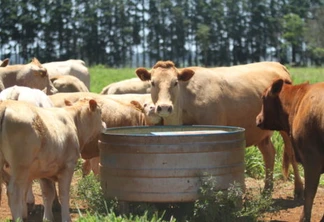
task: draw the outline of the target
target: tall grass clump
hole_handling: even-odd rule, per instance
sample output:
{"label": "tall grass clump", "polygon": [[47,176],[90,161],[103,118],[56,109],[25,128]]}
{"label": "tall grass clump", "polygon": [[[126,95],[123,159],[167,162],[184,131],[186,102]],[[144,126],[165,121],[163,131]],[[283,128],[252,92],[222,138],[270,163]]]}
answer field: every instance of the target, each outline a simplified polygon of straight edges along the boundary
{"label": "tall grass clump", "polygon": [[230,184],[229,188],[224,191],[215,189],[217,182],[215,178],[210,176],[202,180],[202,184],[199,190],[200,191],[200,195],[199,199],[195,201],[193,218],[189,221],[198,222],[202,221],[207,222],[219,222],[246,221],[258,221],[265,212],[270,212],[275,210],[272,206],[273,202],[270,196],[265,196],[261,194],[261,189],[259,193],[255,192],[251,193],[246,191],[244,187],[241,184],[237,183]]}

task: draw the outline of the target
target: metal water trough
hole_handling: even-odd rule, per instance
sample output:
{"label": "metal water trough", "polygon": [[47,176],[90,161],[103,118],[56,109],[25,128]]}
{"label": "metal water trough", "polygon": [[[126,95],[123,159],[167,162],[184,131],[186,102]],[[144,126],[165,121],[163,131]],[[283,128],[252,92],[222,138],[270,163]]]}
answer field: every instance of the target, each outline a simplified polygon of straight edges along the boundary
{"label": "metal water trough", "polygon": [[131,127],[109,128],[103,132],[99,141],[100,155],[100,179],[105,198],[116,198],[122,201],[147,202],[188,202],[195,201],[198,197],[198,193],[202,177],[213,176],[217,183],[216,189],[223,190],[228,188],[230,184],[236,182],[245,187],[244,182],[244,164],[245,132],[244,128],[224,126],[141,126],[139,127]]}

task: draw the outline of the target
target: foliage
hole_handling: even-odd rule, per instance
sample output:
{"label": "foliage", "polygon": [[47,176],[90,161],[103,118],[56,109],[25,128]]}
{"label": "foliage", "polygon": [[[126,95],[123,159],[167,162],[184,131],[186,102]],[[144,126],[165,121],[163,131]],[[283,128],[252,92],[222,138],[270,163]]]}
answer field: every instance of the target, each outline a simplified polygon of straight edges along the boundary
{"label": "foliage", "polygon": [[[242,64],[254,61],[269,60],[278,60],[283,49],[282,42],[284,38],[291,43],[297,58],[303,62],[306,48],[301,46],[307,41],[314,48],[324,48],[315,37],[322,33],[319,27],[323,26],[322,13],[323,9],[321,0],[289,0],[285,1],[275,0],[246,0],[242,1],[224,0],[160,0],[156,1],[150,0],[95,0],[91,1],[79,0],[50,1],[44,0],[18,0],[14,1],[2,0],[1,4],[5,6],[0,8],[0,34],[0,59],[11,56],[18,59],[17,64],[35,57],[39,58],[43,62],[76,58],[83,59],[90,66],[100,64],[108,65],[115,68],[126,67],[151,66],[158,60],[172,60],[177,64],[215,66],[223,65]],[[301,29],[305,20],[312,31],[306,32],[304,37]],[[280,26],[280,20],[284,20],[286,25]]]}
{"label": "foliage", "polygon": [[78,181],[77,188],[77,195],[79,199],[84,201],[86,202],[88,206],[88,210],[91,212],[95,212],[101,214],[103,214],[111,210],[117,209],[116,208],[117,203],[116,200],[105,200],[102,189],[101,188],[100,183],[97,176],[96,176],[92,173],[89,174],[89,175],[85,177]]}

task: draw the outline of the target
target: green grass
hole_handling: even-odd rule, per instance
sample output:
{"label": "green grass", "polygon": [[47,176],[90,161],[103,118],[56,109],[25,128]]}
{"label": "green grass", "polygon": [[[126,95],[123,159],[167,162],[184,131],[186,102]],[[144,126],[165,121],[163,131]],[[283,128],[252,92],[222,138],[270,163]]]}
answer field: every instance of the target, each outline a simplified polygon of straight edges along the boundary
{"label": "green grass", "polygon": [[128,68],[119,69],[107,68],[105,66],[99,65],[98,66],[94,66],[89,68],[90,75],[91,81],[91,86],[90,91],[93,92],[100,93],[103,88],[109,84],[115,82],[126,79],[137,77],[135,73],[135,67],[134,69]]}

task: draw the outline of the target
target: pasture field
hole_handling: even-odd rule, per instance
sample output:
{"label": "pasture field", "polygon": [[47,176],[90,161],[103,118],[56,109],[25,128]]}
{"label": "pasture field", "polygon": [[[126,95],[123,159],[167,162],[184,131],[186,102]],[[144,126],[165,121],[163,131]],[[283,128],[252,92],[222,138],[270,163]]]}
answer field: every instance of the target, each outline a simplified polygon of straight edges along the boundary
{"label": "pasture field", "polygon": [[[139,216],[133,216],[129,217],[118,215],[108,209],[101,201],[102,195],[99,184],[95,180],[92,174],[88,177],[82,178],[79,164],[74,175],[71,190],[71,214],[74,221],[91,221],[142,222],[152,222],[165,221],[162,217],[155,214],[148,216],[147,211]],[[302,202],[292,202],[291,197],[293,190],[293,175],[291,171],[288,181],[283,181],[282,170],[281,172],[282,162],[282,155],[283,143],[279,134],[276,132],[272,138],[277,151],[275,162],[274,176],[275,184],[275,190],[273,194],[272,200],[262,198],[250,202],[250,206],[251,212],[247,212],[248,216],[258,216],[257,220],[251,219],[241,221],[293,221],[293,217],[297,220],[300,214]],[[246,177],[246,186],[254,190],[255,197],[260,197],[260,190],[263,186],[263,178],[265,177],[264,164],[261,153],[256,147],[250,147],[245,149]],[[89,68],[91,79],[91,92],[100,93],[102,89],[110,83],[125,79],[136,77],[135,68],[114,69],[100,65]],[[288,67],[290,73],[291,73],[294,84],[298,84],[307,81],[312,83],[324,81],[324,68],[302,68]],[[322,177],[318,193],[319,199],[315,200],[314,211],[317,214],[315,218],[321,218],[324,201],[324,177]],[[4,207],[6,200],[3,193],[4,198],[0,207],[0,221],[9,221],[10,213],[8,206]],[[198,209],[207,211],[209,202],[199,203]],[[42,203],[40,193],[38,188],[37,195],[38,203]],[[279,204],[283,210],[276,211],[272,208]],[[32,221],[39,221],[42,215],[35,215],[36,220]],[[172,222],[178,221],[173,218],[166,220]],[[263,207],[266,211],[256,211]],[[303,170],[300,166],[300,172],[303,177]],[[80,202],[80,195],[84,196]],[[224,206],[223,202],[217,204]],[[234,221],[232,220],[219,220],[222,221]],[[55,218],[60,221],[59,216]],[[102,214],[102,210],[107,213]],[[150,210],[150,206],[146,209]]]}

